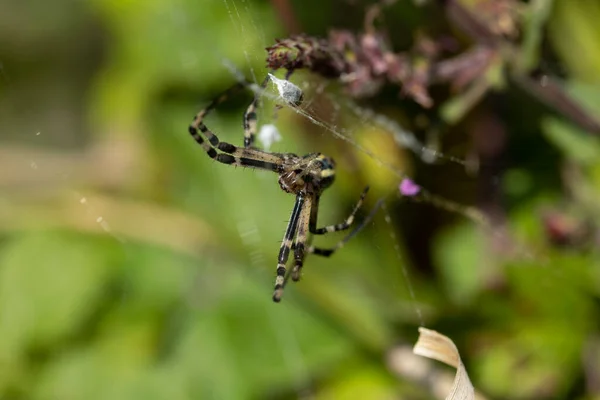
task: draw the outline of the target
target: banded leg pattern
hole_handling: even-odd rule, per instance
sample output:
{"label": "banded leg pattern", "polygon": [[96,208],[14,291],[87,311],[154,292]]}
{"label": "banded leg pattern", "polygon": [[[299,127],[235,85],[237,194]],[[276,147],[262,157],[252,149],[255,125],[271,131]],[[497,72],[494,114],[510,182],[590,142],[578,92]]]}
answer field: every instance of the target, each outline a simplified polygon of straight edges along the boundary
{"label": "banded leg pattern", "polygon": [[[218,138],[203,122],[206,116],[218,105],[224,101],[234,92],[244,87],[241,83],[233,86],[211,102],[208,106],[197,114],[189,128],[189,133],[211,158],[221,163],[238,166],[256,168],[268,170],[276,172],[280,172],[283,159],[278,155],[251,148],[241,148],[226,142],[221,142]],[[216,151],[218,150],[226,154],[219,153]]]}
{"label": "banded leg pattern", "polygon": [[304,193],[299,193],[296,198],[295,204],[287,227],[279,253],[273,297],[273,302],[280,302],[286,280],[286,271],[287,273],[286,265],[292,245],[293,240],[295,235],[305,199]]}
{"label": "banded leg pattern", "polygon": [[[254,143],[255,137],[257,130],[257,111],[260,106],[260,94],[256,92],[254,99],[248,107],[243,117],[244,139],[244,147],[247,148],[251,147]],[[261,90],[265,89],[270,79],[268,74],[263,81],[260,86]]]}
{"label": "banded leg pattern", "polygon": [[[203,121],[206,116],[219,105],[236,92],[240,90],[245,86],[241,83],[237,83],[231,87],[214,99],[211,102],[207,107],[200,111],[195,115],[192,123],[189,127],[189,131],[192,136],[207,152],[211,158],[215,158],[216,152],[212,148],[214,156],[210,153],[211,145],[216,147],[219,143],[218,138],[207,128]],[[210,143],[210,145],[204,141],[198,132],[198,130],[204,134]]]}
{"label": "banded leg pattern", "polygon": [[[363,229],[372,220],[379,209],[383,204],[384,200],[382,197],[376,204],[367,217],[347,235],[333,247],[328,249],[311,246],[306,249],[308,253],[317,255],[325,257],[329,257],[335,252],[340,249],[351,239]],[[364,195],[368,188],[368,186],[363,193]]]}
{"label": "banded leg pattern", "polygon": [[311,196],[306,199],[304,207],[300,215],[298,227],[298,231],[294,245],[294,257],[295,263],[291,273],[291,277],[293,281],[298,281],[300,278],[305,256],[305,249],[309,228],[309,224],[312,208],[313,196]]}
{"label": "banded leg pattern", "polygon": [[344,222],[338,224],[326,226],[322,228],[317,228],[313,227],[311,230],[311,233],[316,234],[323,234],[335,232],[345,230],[351,226],[354,221],[355,215],[361,207],[367,194],[369,190],[369,185],[363,191],[357,203],[351,213]]}

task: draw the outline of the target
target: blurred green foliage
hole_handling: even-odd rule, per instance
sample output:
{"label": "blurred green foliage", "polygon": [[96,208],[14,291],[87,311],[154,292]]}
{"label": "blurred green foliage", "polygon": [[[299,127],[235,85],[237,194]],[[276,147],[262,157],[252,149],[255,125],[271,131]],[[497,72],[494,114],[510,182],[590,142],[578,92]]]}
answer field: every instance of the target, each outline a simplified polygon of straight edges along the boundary
{"label": "blurred green foliage", "polygon": [[[456,342],[477,390],[490,398],[600,398],[600,365],[598,224],[600,220],[600,140],[507,83],[495,87],[491,97],[504,96],[503,100],[472,105],[454,114],[457,125],[444,134],[442,151],[466,159],[477,122],[496,114],[508,133],[503,169],[495,176],[484,176],[484,184],[493,180],[502,193],[502,222],[490,225],[465,216],[474,209],[450,212],[435,204],[406,202],[396,196],[396,176],[360,151],[284,108],[276,120],[284,138],[273,150],[293,153],[324,152],[338,160],[336,184],[323,195],[320,225],[342,221],[366,184],[372,183],[366,210],[384,195],[387,205],[364,230],[330,259],[308,257],[302,282],[288,285],[281,305],[270,302],[276,254],[294,199],[280,190],[272,174],[228,167],[211,161],[187,135],[187,124],[200,108],[236,80],[222,59],[229,60],[250,78],[263,79],[265,47],[286,34],[279,2],[226,0],[130,1],[110,0],[44,2],[32,0],[4,5],[0,23],[0,234],[0,399],[255,399],[274,398],[357,399],[430,398],[429,388],[399,375],[385,361],[393,346],[414,343],[419,324],[441,331]],[[600,113],[599,3],[593,0],[519,1],[527,38],[521,66],[543,65],[546,59],[560,68],[566,90],[594,116]],[[342,109],[342,121],[351,126],[354,140],[382,160],[416,175],[428,191],[447,199],[478,207],[478,181],[457,164],[427,165],[395,145],[390,135]],[[366,5],[353,2],[310,2],[290,2],[294,14],[308,34],[323,35],[333,27],[361,30]],[[407,0],[393,5],[384,17],[393,37],[413,33],[430,25],[428,13]],[[225,104],[209,120],[210,127],[229,143],[242,143],[241,117],[250,94]],[[422,111],[386,92],[363,103],[404,122],[421,119]],[[312,93],[312,108],[340,114]],[[291,80],[319,87],[312,76],[297,72]],[[320,246],[333,245],[340,237],[315,239]],[[261,122],[272,122],[273,109],[261,113]],[[446,104],[460,104],[460,94]]]}

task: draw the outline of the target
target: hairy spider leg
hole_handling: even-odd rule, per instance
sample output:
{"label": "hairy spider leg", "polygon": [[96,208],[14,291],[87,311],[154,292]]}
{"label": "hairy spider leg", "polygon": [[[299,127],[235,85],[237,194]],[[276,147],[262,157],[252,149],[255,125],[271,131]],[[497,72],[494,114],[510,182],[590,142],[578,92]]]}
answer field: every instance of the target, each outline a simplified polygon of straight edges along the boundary
{"label": "hairy spider leg", "polygon": [[[348,229],[352,224],[356,214],[361,207],[368,192],[369,188],[368,185],[363,191],[357,203],[348,218],[342,223],[334,225],[330,225],[322,228],[316,228],[320,198],[320,195],[316,194],[312,202],[310,211],[310,217],[308,227],[310,233],[315,234],[325,234]],[[306,253],[312,253],[328,257],[336,250],[341,247],[352,237],[350,236],[340,242],[332,249],[323,249],[311,246],[305,249],[305,245],[306,239],[296,241],[297,244],[294,246],[295,256],[295,264],[292,270],[291,276],[293,281],[298,281],[301,276],[301,271]],[[302,243],[301,249],[299,250],[300,243]],[[300,227],[298,234],[300,236]],[[352,236],[357,233],[355,231]]]}
{"label": "hairy spider leg", "polygon": [[278,258],[278,263],[276,273],[277,274],[275,282],[273,297],[273,302],[280,302],[283,291],[285,285],[286,273],[287,272],[286,265],[291,247],[292,247],[292,241],[296,232],[299,220],[303,207],[305,199],[305,194],[301,191],[296,197],[295,204],[283,239]]}
{"label": "hairy spider leg", "polygon": [[350,214],[344,222],[338,224],[330,225],[320,228],[316,228],[317,219],[317,214],[315,213],[314,219],[311,224],[310,228],[310,232],[318,235],[340,231],[348,229],[352,224],[354,220],[356,214],[361,207],[367,194],[369,190],[369,185],[363,191],[360,196],[359,200]]}
{"label": "hairy spider leg", "polygon": [[[226,164],[263,169],[276,172],[280,172],[283,159],[280,155],[251,148],[241,148],[226,142],[221,142],[215,134],[204,124],[204,120],[209,113],[230,96],[244,87],[244,84],[238,83],[227,90],[217,97],[205,108],[197,113],[192,123],[189,127],[189,132],[196,142],[199,143],[209,156],[219,162]],[[207,138],[208,142],[203,139],[199,131]],[[216,151],[217,149],[227,154],[221,154]]]}
{"label": "hairy spider leg", "polygon": [[312,195],[307,198],[303,209],[299,218],[298,230],[293,248],[294,248],[294,257],[295,263],[291,273],[291,277],[293,281],[298,281],[299,279],[305,256],[305,250],[309,228],[309,224],[313,211],[313,206],[316,196]]}
{"label": "hairy spider leg", "polygon": [[[296,243],[294,243],[293,249],[295,252],[295,264],[292,270],[291,276],[292,280],[296,282],[300,280],[302,267],[307,253],[310,247],[310,243],[312,240],[312,234],[305,243],[301,251],[296,253]],[[319,206],[320,194],[314,194],[310,210],[309,221],[309,233],[311,229],[311,225],[313,225],[316,223]],[[308,247],[306,246],[308,243]]]}
{"label": "hairy spider leg", "polygon": [[[249,148],[253,146],[257,129],[257,111],[260,106],[260,93],[256,93],[253,100],[248,107],[243,117],[244,137],[244,147]],[[260,86],[261,90],[265,89],[270,79],[268,74],[264,79]]]}
{"label": "hairy spider leg", "polygon": [[375,206],[366,218],[357,226],[346,236],[334,246],[331,248],[326,249],[313,246],[311,246],[305,250],[309,253],[326,257],[330,257],[333,253],[341,248],[351,239],[357,234],[372,220],[376,213],[382,205],[384,201],[383,197],[377,202]]}

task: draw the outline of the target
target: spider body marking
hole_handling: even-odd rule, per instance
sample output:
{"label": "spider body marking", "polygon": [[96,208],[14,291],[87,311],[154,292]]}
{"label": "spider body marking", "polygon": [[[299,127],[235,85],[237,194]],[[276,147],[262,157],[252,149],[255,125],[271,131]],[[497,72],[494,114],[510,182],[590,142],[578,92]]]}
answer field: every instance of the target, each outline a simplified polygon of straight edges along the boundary
{"label": "spider body marking", "polygon": [[307,193],[311,194],[315,193],[319,194],[333,183],[335,177],[334,160],[320,153],[313,153],[300,157],[291,153],[283,154],[283,167],[280,173],[279,182],[280,188],[288,193],[297,194],[303,190]]}
{"label": "spider body marking", "polygon": [[[273,297],[273,301],[280,302],[288,277],[295,281],[299,281],[305,257],[307,253],[328,257],[341,247],[359,231],[359,226],[332,248],[324,249],[308,245],[308,234],[319,235],[348,229],[352,225],[355,215],[361,206],[369,188],[365,188],[350,215],[341,223],[317,228],[318,207],[322,192],[335,181],[335,163],[333,159],[320,153],[312,153],[302,156],[291,153],[278,153],[263,151],[253,146],[257,127],[257,111],[259,107],[259,94],[256,94],[243,116],[244,140],[244,148],[222,141],[204,124],[205,117],[232,94],[245,87],[245,83],[238,83],[213,100],[207,107],[196,114],[188,130],[191,136],[204,150],[210,158],[224,164],[268,170],[279,174],[278,184],[282,190],[296,196],[294,207],[283,238],[278,257]],[[286,266],[291,251],[294,255],[294,267],[289,273]],[[265,88],[270,79],[268,75],[261,85],[261,89]]]}

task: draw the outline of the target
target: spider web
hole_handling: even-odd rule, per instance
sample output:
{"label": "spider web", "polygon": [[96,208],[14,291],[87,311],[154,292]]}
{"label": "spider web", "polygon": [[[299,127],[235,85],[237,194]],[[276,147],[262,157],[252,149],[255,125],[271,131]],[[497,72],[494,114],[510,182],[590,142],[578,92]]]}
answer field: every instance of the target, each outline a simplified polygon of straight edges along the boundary
{"label": "spider web", "polygon": [[[526,246],[515,242],[508,234],[506,229],[477,207],[456,201],[436,193],[417,181],[419,192],[416,196],[403,194],[400,188],[403,182],[412,180],[406,170],[395,165],[381,155],[372,141],[363,131],[375,126],[392,137],[397,148],[413,155],[417,164],[442,166],[450,164],[463,169],[465,176],[472,179],[478,174],[478,166],[476,162],[459,153],[445,151],[442,144],[425,142],[395,119],[358,103],[345,95],[332,85],[304,73],[294,73],[289,80],[303,90],[304,102],[298,107],[290,106],[277,91],[276,83],[269,84],[265,92],[258,88],[261,78],[252,67],[251,58],[264,58],[263,48],[249,50],[246,43],[243,49],[247,66],[243,67],[225,59],[223,64],[237,81],[244,81],[245,77],[239,70],[249,70],[254,84],[250,89],[261,95],[267,104],[270,100],[284,108],[279,114],[292,112],[314,128],[314,142],[318,142],[321,135],[326,135],[353,148],[357,154],[366,155],[380,168],[394,175],[396,179],[382,196],[383,205],[377,212],[382,218],[376,217],[370,222],[378,226],[384,224],[380,229],[388,234],[406,287],[396,289],[406,292],[412,309],[419,324],[425,326],[426,320],[412,276],[412,268],[403,254],[404,247],[397,233],[390,209],[401,202],[422,203],[439,211],[452,214],[477,226],[498,243],[510,243],[511,252],[527,259],[539,259]],[[232,27],[242,34],[250,30],[256,31],[261,38],[263,47],[270,46],[272,42],[265,42],[265,36],[254,19],[248,1],[223,0],[223,5],[228,11]],[[281,343],[280,351],[287,353],[288,360],[302,360],[302,355],[297,349],[292,351]],[[278,124],[268,118],[274,114],[266,107],[259,112],[261,124]],[[252,256],[254,267],[260,268],[262,263],[270,259],[268,255]],[[251,221],[252,229],[239,227],[240,236],[245,236],[254,231],[259,221]],[[308,372],[304,371],[298,385],[305,388],[308,381]],[[337,175],[352,173],[338,166]],[[293,331],[286,328],[287,338],[293,337]],[[273,320],[273,329],[279,329],[277,323]],[[252,250],[253,244],[248,244],[248,251]]]}
{"label": "spider web", "polygon": [[[395,181],[380,195],[384,203],[370,222],[389,236],[405,286],[396,290],[406,292],[417,323],[424,327],[426,320],[412,276],[411,267],[403,254],[404,246],[394,224],[392,209],[399,202],[421,202],[433,208],[454,214],[475,224],[501,240],[508,239],[505,231],[493,224],[485,214],[475,207],[458,202],[437,194],[418,182],[420,193],[416,196],[403,196],[399,190],[401,183],[410,177],[406,170],[395,165],[383,157],[373,144],[373,140],[363,133],[368,127],[375,126],[389,134],[399,149],[413,154],[419,163],[440,165],[451,164],[467,169],[475,168],[471,161],[424,142],[414,133],[404,128],[401,123],[392,118],[358,104],[341,93],[329,84],[299,72],[291,77],[291,81],[303,89],[304,101],[300,107],[290,107],[278,96],[275,86],[270,84],[266,91],[257,91],[265,98],[266,107],[258,112],[262,125],[272,123],[278,125],[280,121],[292,115],[314,127],[313,147],[318,149],[321,137],[331,138],[351,147],[356,154],[366,155],[380,168],[389,172],[395,176]],[[254,5],[248,0],[222,0],[213,6],[226,10],[230,27],[242,38],[235,50],[243,55],[243,63],[227,62],[231,53],[214,48],[211,54],[196,54],[188,47],[181,45],[180,62],[192,69],[197,67],[204,57],[218,59],[222,69],[231,73],[232,80],[241,80],[245,74],[237,71],[246,71],[251,81],[258,85],[267,71],[259,72],[255,65],[262,65],[265,57],[264,48],[272,44],[272,38],[266,34]],[[298,395],[304,398],[312,398],[309,370],[293,326],[286,320],[281,320],[274,314],[269,313],[271,328],[279,340],[274,346],[283,356],[296,378]],[[245,273],[262,277],[261,271],[272,262],[274,255],[265,252],[260,244],[266,240],[273,241],[272,249],[276,249],[279,242],[262,234],[261,226],[266,222],[237,210],[232,212],[231,220],[236,221],[235,228],[248,255],[251,265]],[[131,243],[122,235],[112,229],[113,221],[104,214],[103,197],[82,189],[69,191],[70,200],[75,207],[83,210],[83,219],[90,220],[121,245],[130,259],[135,259],[135,253],[130,251]],[[178,21],[175,25],[184,26],[191,23],[183,11],[174,6],[171,18]],[[45,169],[44,163],[33,158],[26,160],[32,170]],[[235,142],[239,138],[219,133],[222,140]],[[199,26],[198,32],[207,38],[212,33]],[[342,167],[338,167],[337,175],[352,174]],[[525,249],[519,251],[522,256],[534,257]],[[62,180],[67,181],[71,171],[66,171]],[[33,133],[36,137],[45,135],[43,130]],[[264,287],[265,297],[268,298],[270,287]],[[252,36],[259,38],[259,46],[251,40]],[[261,178],[272,180],[272,175],[263,174]],[[332,107],[322,108],[323,99]],[[275,221],[283,229],[286,221]],[[286,135],[282,128],[282,135],[285,145]],[[327,193],[337,190],[335,184]],[[0,71],[4,77],[4,71],[0,63]],[[369,210],[365,210],[363,217],[369,214]],[[277,111],[277,105],[284,107]],[[286,307],[285,301],[281,306]]]}
{"label": "spider web", "polygon": [[[232,27],[244,38],[241,48],[246,62],[245,69],[222,56],[222,64],[239,83],[247,80],[242,70],[248,70],[254,84],[248,88],[261,96],[268,103],[260,112],[259,120],[264,125],[278,121],[268,121],[269,117],[276,118],[279,112],[291,111],[314,126],[319,132],[351,146],[358,153],[366,155],[380,167],[394,174],[397,179],[382,198],[384,202],[378,213],[382,214],[385,227],[393,243],[395,253],[418,321],[424,326],[425,322],[411,279],[410,269],[402,254],[400,240],[396,234],[389,208],[391,204],[404,201],[425,204],[438,210],[456,215],[480,227],[489,235],[501,242],[511,242],[512,251],[526,259],[539,259],[526,246],[515,242],[508,236],[505,227],[499,226],[484,212],[477,207],[459,202],[438,194],[417,182],[419,192],[417,196],[407,195],[400,190],[402,182],[411,179],[407,171],[394,165],[382,157],[377,150],[371,150],[370,139],[362,133],[366,127],[375,126],[391,135],[397,147],[413,154],[421,164],[442,166],[452,164],[464,169],[465,175],[472,178],[478,174],[478,162],[460,155],[445,152],[439,143],[429,144],[420,139],[417,134],[403,127],[400,122],[373,109],[360,105],[331,84],[302,72],[293,74],[289,80],[303,90],[304,102],[299,107],[291,106],[277,91],[276,77],[264,92],[258,86],[262,78],[255,70],[253,61],[262,62],[265,54],[263,49],[271,44],[254,15],[251,4],[246,0],[222,0],[223,7],[227,10]],[[246,37],[247,32],[254,32],[260,39],[261,47],[252,47]],[[250,236],[249,232],[255,232],[257,222],[253,220],[251,229],[238,226],[240,236]],[[253,263],[257,266],[265,261],[265,254],[253,255]],[[271,112],[268,107],[269,101],[287,110]],[[329,103],[324,112],[319,104],[324,100]],[[380,220],[374,219],[373,224],[380,224]],[[338,169],[338,175],[347,172]],[[315,140],[319,140],[319,134],[315,134]],[[416,5],[421,5],[422,1],[416,1]]]}

